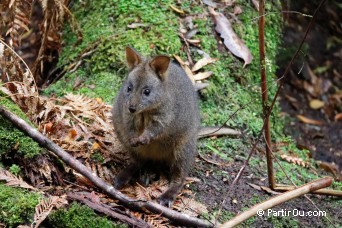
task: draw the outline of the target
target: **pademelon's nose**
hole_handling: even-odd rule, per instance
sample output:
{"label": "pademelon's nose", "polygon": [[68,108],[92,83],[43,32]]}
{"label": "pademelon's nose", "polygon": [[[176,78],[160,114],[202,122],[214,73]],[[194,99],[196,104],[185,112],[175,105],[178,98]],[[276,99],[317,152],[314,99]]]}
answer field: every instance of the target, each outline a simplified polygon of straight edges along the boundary
{"label": "pademelon's nose", "polygon": [[137,109],[133,106],[130,106],[129,109],[130,113],[134,113],[136,110]]}

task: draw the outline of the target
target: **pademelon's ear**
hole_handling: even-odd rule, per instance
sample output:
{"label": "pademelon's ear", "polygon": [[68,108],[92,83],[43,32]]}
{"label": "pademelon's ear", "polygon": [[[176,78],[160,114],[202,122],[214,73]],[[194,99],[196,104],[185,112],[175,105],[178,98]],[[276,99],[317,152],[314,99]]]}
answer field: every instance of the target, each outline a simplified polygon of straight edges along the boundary
{"label": "pademelon's ear", "polygon": [[137,51],[130,47],[126,47],[126,59],[129,70],[133,69],[136,66],[143,61],[142,60],[142,59],[140,55]]}
{"label": "pademelon's ear", "polygon": [[152,59],[149,64],[150,64],[150,66],[157,74],[161,79],[161,80],[165,80],[167,76],[167,73],[169,66],[171,60],[170,57],[161,55],[162,56],[157,56]]}

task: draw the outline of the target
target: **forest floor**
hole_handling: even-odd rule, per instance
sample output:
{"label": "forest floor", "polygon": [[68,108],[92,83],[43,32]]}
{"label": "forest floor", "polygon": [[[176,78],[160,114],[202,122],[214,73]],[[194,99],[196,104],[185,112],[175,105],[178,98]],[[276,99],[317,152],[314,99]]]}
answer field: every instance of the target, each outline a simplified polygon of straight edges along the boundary
{"label": "forest floor", "polygon": [[[194,1],[191,5],[186,1],[161,1],[162,5],[150,3],[141,6],[140,1],[125,2],[115,0],[109,8],[107,0],[101,0],[95,4],[90,1],[75,4],[73,13],[83,27],[84,39],[82,45],[74,46],[76,38],[71,33],[69,27],[65,29],[63,44],[65,48],[60,56],[59,63],[55,62],[51,68],[64,69],[68,64],[72,65],[79,54],[89,50],[95,41],[99,43],[91,57],[83,60],[79,68],[42,89],[42,94],[54,101],[71,92],[88,96],[108,107],[125,77],[123,50],[124,45],[132,45],[144,54],[174,54],[186,59],[191,55],[194,60],[202,59],[201,50],[220,61],[204,67],[205,71],[212,71],[214,76],[202,81],[210,83],[209,87],[200,92],[201,103],[202,125],[209,126],[217,126],[229,119],[226,126],[243,131],[242,137],[211,137],[199,140],[198,144],[199,154],[190,176],[196,180],[184,187],[190,189],[195,199],[207,208],[207,212],[199,216],[214,222],[222,206],[218,221],[225,222],[241,212],[274,196],[275,192],[268,190],[262,190],[259,186],[268,186],[267,172],[264,145],[260,144],[240,180],[227,196],[227,191],[243,164],[262,124],[262,115],[259,88],[259,70],[256,23],[250,21],[258,15],[257,11],[252,5],[243,1],[236,1],[234,10],[239,7],[243,9],[241,14],[233,15],[233,7],[218,9],[235,22],[234,27],[249,46],[255,59],[248,67],[242,69],[242,62],[229,53],[214,30],[207,12],[207,6],[200,1]],[[338,38],[342,31],[335,31],[341,19],[338,12],[334,9],[335,1],[327,3],[309,39],[305,50],[309,53],[302,75],[298,80],[294,72],[301,68],[301,60],[294,67],[284,86],[280,100],[280,107],[276,105],[275,114],[271,116],[272,132],[275,153],[286,173],[275,164],[276,180],[282,184],[291,184],[286,175],[290,177],[295,184],[300,185],[323,176],[333,176],[338,180],[342,163],[342,121],[334,118],[342,111],[340,106],[342,85],[341,70],[341,42]],[[326,212],[327,216],[277,215],[273,213],[267,216],[255,216],[243,223],[242,227],[342,227],[342,201],[335,197],[316,195],[308,195],[315,205],[303,196],[272,208],[274,212],[284,210],[290,213],[316,211],[320,210]],[[278,51],[280,25],[279,15],[270,14],[267,32],[270,62],[268,80],[275,83],[275,56],[278,52],[279,75],[287,63],[301,40],[306,25],[302,23],[304,16],[299,14],[287,14],[282,44],[283,49]],[[88,137],[81,150],[69,150],[77,159],[98,170],[100,174],[109,173],[106,180],[111,182],[114,173],[123,167],[123,162],[115,162],[116,157],[97,149],[103,145],[108,146],[110,140],[102,135],[98,138]],[[194,37],[202,42],[200,46],[193,45],[188,51],[179,34],[181,28],[180,23],[185,17],[169,7],[170,3],[183,10],[189,15],[198,32]],[[60,195],[69,191],[97,190],[81,182],[75,177],[64,171],[58,179],[63,179],[63,187],[54,182],[46,191],[53,195]],[[68,222],[66,214],[61,213],[57,217],[54,213],[43,225],[59,224],[63,227]],[[303,3],[307,6],[299,10],[304,13],[312,14],[317,4]],[[297,114],[315,120],[320,124],[308,124],[297,119]],[[84,97],[69,96],[75,103],[88,104]],[[313,100],[318,100],[324,105],[317,109],[312,109],[309,104]],[[268,3],[268,11],[279,10],[279,4]],[[336,180],[332,187],[342,191],[341,183]],[[300,158],[305,165],[295,164],[291,158]],[[75,135],[71,140],[76,144],[83,138]],[[6,168],[14,161],[10,159],[2,161]],[[324,161],[325,166],[321,168],[313,158]],[[283,154],[288,155],[289,161],[280,158]],[[135,28],[130,28],[126,25],[141,24]],[[271,97],[275,90],[273,86],[269,91]],[[104,143],[100,145],[96,143],[100,137]],[[23,169],[32,169],[26,163]],[[34,166],[35,175],[41,175]],[[238,109],[238,115],[231,115]],[[284,135],[283,123],[286,122]],[[76,113],[84,107],[80,106]]]}

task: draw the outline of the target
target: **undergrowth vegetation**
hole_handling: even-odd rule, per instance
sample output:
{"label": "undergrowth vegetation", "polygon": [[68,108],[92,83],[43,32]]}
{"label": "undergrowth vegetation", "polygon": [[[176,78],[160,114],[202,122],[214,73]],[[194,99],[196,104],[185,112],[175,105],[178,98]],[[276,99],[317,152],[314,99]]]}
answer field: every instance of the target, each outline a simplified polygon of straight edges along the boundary
{"label": "undergrowth vegetation", "polygon": [[15,188],[6,186],[0,183],[0,212],[1,210],[0,217],[0,222],[7,224],[8,227],[16,227],[21,224],[26,224],[24,223],[30,224],[33,220],[34,208],[38,203],[40,198],[39,194],[35,194],[22,189]]}
{"label": "undergrowth vegetation", "polygon": [[[3,157],[10,156],[10,153],[18,157],[31,158],[40,153],[41,149],[38,144],[28,137],[21,131],[18,129],[14,128],[12,124],[7,120],[3,118],[5,117],[0,116],[0,157],[3,156]],[[28,118],[25,115],[13,101],[9,100],[4,94],[0,92],[0,105],[4,106],[25,120],[29,122]]]}
{"label": "undergrowth vegetation", "polygon": [[61,209],[57,211],[52,213],[49,217],[49,223],[54,225],[54,227],[59,228],[93,227],[110,228],[122,228],[127,227],[127,225],[121,224],[116,224],[106,218],[99,217],[93,210],[86,206],[81,205],[76,203],[72,203],[68,209]]}

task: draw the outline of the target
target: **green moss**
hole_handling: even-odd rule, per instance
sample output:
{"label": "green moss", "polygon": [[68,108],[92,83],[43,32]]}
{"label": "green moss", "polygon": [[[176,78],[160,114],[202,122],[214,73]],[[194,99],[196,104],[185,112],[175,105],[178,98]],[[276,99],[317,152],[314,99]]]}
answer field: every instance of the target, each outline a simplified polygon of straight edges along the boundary
{"label": "green moss", "polygon": [[[37,143],[27,136],[22,132],[13,126],[14,125],[0,115],[0,156],[7,155],[11,152],[15,152],[17,156],[24,156],[24,158],[32,158],[40,153],[41,149]],[[29,122],[29,121],[23,112],[19,108],[16,104],[7,98],[0,92],[0,104],[6,108],[26,121]]]}
{"label": "green moss", "polygon": [[37,205],[39,201],[40,195],[35,193],[31,193],[27,191],[22,189],[5,186],[5,185],[0,183],[0,221],[5,224],[9,227],[16,227],[21,224],[31,224],[33,221],[34,209],[36,205]]}
{"label": "green moss", "polygon": [[[107,102],[112,101],[119,88],[126,73],[124,58],[124,50],[126,46],[133,46],[141,53],[145,55],[160,53],[168,54],[173,53],[180,53],[181,42],[178,36],[178,19],[177,15],[170,13],[169,0],[157,1],[147,1],[143,4],[137,0],[132,1],[116,0],[109,2],[105,0],[99,1],[89,1],[75,4],[73,11],[80,24],[84,34],[84,39],[82,43],[74,48],[65,48],[61,57],[60,65],[66,64],[75,59],[80,52],[92,46],[95,41],[100,41],[96,51],[91,58],[86,61],[82,68],[71,74],[67,74],[64,78],[46,90],[45,93],[50,94],[54,93],[61,96],[74,90],[73,85],[76,80],[85,80],[81,89],[76,91],[92,97],[100,97]],[[68,28],[64,34],[65,46],[70,47],[76,42],[76,37]],[[134,22],[144,23],[148,27],[142,28],[130,29],[126,26]],[[85,8],[83,4],[88,4]]]}
{"label": "green moss", "polygon": [[273,227],[278,227],[276,228],[285,227],[301,227],[299,221],[292,216],[267,216],[267,220],[271,223]]}
{"label": "green moss", "polygon": [[91,158],[93,161],[101,163],[104,162],[105,158],[103,156],[100,152],[95,152],[91,154]]}
{"label": "green moss", "polygon": [[[235,216],[235,214],[229,211],[227,211],[223,210],[222,212],[221,210],[220,216],[218,220],[218,222],[223,223],[231,219]],[[215,221],[216,218],[218,213],[218,210],[213,210],[215,211],[212,211],[208,214],[204,214],[200,216],[204,218],[202,219],[205,219],[209,221]]]}
{"label": "green moss", "polygon": [[20,174],[21,170],[19,166],[15,164],[12,164],[10,168],[9,167],[9,171],[13,174],[17,176]]}
{"label": "green moss", "polygon": [[61,228],[81,228],[85,227],[92,228],[101,228],[124,227],[128,226],[121,224],[116,224],[112,222],[106,218],[103,218],[99,216],[92,210],[88,207],[76,203],[72,203],[68,210],[64,209],[60,209],[57,211],[50,214],[48,218],[48,222],[54,226],[52,227]]}

